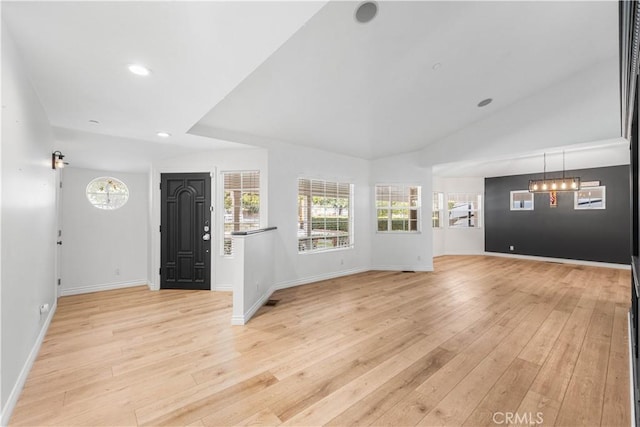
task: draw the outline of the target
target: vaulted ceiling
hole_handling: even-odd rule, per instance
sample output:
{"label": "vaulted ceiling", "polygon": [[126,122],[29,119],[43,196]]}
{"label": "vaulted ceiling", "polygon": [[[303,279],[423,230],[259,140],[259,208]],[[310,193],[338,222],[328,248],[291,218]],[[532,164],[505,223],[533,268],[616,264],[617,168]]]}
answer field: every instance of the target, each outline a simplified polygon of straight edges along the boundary
{"label": "vaulted ceiling", "polygon": [[[75,166],[109,169],[145,169],[152,159],[192,151],[245,148],[242,144],[187,134],[189,128],[265,60],[322,7],[323,2],[192,2],[170,1],[103,2],[83,1],[60,2],[56,1],[2,1],[2,23],[7,26],[21,53],[33,85],[54,128],[59,148],[66,149]],[[128,64],[142,64],[152,71],[147,78],[130,74]],[[172,136],[164,140],[155,134],[159,131],[169,132]],[[116,153],[111,152],[111,144],[115,144]],[[120,159],[112,162],[111,155]]]}
{"label": "vaulted ceiling", "polygon": [[[589,104],[589,125],[574,141],[550,121],[544,129],[535,129],[568,144],[615,138],[619,135],[617,64],[617,2],[513,2],[379,1],[377,17],[364,25],[353,18],[359,2],[298,2],[2,2],[2,16],[23,55],[29,74],[62,145],[77,151],[82,166],[95,167],[92,151],[110,144],[148,160],[126,168],[135,169],[151,159],[187,151],[262,146],[279,141],[370,159],[433,147],[465,129],[470,135],[518,122],[525,116],[563,117],[571,112],[554,97],[555,87],[593,70],[606,70],[562,97]],[[148,78],[133,75],[126,69],[129,63],[141,63],[153,70]],[[537,96],[537,110],[517,107]],[[589,98],[584,94],[593,88],[605,96]],[[157,130],[172,133],[171,139],[158,139]],[[478,141],[462,139],[469,149],[477,149]],[[478,107],[479,101],[492,97],[490,105]],[[521,137],[526,125],[513,138]]]}

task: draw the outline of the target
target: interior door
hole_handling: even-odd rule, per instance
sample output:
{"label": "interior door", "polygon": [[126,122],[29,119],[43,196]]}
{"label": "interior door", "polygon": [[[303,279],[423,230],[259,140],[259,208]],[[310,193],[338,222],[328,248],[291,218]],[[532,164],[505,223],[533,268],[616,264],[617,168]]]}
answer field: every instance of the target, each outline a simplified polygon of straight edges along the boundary
{"label": "interior door", "polygon": [[172,174],[161,174],[161,252],[160,289],[195,289],[210,290],[211,264],[211,226],[210,222],[211,190],[211,179],[209,173],[170,173]]}

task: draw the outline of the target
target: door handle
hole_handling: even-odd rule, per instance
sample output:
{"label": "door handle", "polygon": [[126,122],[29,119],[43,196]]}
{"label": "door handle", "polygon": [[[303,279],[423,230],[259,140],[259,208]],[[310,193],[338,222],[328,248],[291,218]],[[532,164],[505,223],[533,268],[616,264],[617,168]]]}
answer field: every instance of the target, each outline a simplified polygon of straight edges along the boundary
{"label": "door handle", "polygon": [[57,243],[56,241],[57,245],[62,245],[62,241],[57,241]]}
{"label": "door handle", "polygon": [[202,238],[205,241],[209,241],[210,239],[210,235],[211,234],[207,233],[203,235]]}

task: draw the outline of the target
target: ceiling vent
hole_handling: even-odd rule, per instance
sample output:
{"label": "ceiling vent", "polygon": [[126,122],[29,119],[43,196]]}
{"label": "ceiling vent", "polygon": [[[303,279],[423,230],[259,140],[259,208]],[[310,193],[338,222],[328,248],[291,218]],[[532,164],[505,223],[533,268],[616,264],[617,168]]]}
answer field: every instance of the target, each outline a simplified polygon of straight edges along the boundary
{"label": "ceiling vent", "polygon": [[367,1],[359,5],[357,9],[356,8],[355,19],[360,23],[367,23],[374,19],[377,13],[378,7],[376,3],[371,1]]}

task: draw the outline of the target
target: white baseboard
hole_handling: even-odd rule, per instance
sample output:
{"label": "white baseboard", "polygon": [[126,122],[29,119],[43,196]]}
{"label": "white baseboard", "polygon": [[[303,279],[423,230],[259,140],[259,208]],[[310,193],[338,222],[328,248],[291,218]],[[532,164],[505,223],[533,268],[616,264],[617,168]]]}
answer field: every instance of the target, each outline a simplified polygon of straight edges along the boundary
{"label": "white baseboard", "polygon": [[231,325],[245,325],[251,318],[276,290],[298,286],[349,275],[370,271],[370,268],[359,268],[357,269],[353,269],[313,276],[282,282],[271,286],[243,315],[236,315],[232,316]]}
{"label": "white baseboard", "polygon": [[[217,285],[212,288],[212,291],[232,291],[232,285]],[[160,290],[160,288],[159,284],[147,283],[148,288],[152,291],[156,291]]]}
{"label": "white baseboard", "polygon": [[492,256],[539,261],[552,262],[559,263],[579,265],[608,268],[630,270],[630,266],[631,265],[589,261],[549,257],[535,256],[512,254],[493,252],[484,252],[483,255]]}
{"label": "white baseboard", "polygon": [[322,274],[314,276],[310,276],[302,278],[278,283],[273,286],[274,290],[283,289],[312,283],[316,282],[360,273],[373,270],[367,266],[366,268],[358,268],[347,270]]}
{"label": "white baseboard", "polygon": [[451,251],[437,255],[433,255],[433,257],[450,255],[457,256],[482,256],[487,254],[486,252],[482,251]]}
{"label": "white baseboard", "polygon": [[25,384],[29,373],[37,357],[47,331],[57,308],[57,301],[54,301],[46,319],[34,344],[9,395],[7,402],[0,413],[0,426],[7,426],[19,397]]}
{"label": "white baseboard", "polygon": [[382,271],[404,271],[427,272],[431,272],[434,270],[432,265],[423,266],[417,267],[413,265],[378,265],[372,267],[371,270]]}
{"label": "white baseboard", "polygon": [[275,290],[273,286],[268,289],[266,293],[261,296],[242,316],[232,316],[232,325],[245,325],[256,312],[260,309],[273,293]]}
{"label": "white baseboard", "polygon": [[133,280],[135,281],[118,282],[103,284],[99,284],[89,285],[71,288],[63,288],[60,295],[64,296],[88,293],[102,291],[124,288],[129,287],[149,285],[146,279]]}
{"label": "white baseboard", "polygon": [[245,318],[244,315],[239,315],[241,316],[235,315],[233,315],[231,321],[231,325],[237,326],[241,326],[246,324]]}

